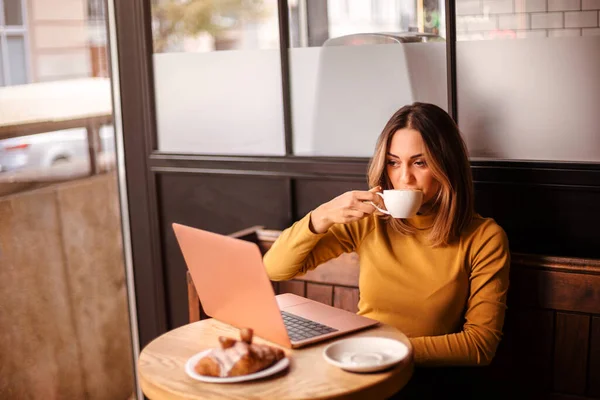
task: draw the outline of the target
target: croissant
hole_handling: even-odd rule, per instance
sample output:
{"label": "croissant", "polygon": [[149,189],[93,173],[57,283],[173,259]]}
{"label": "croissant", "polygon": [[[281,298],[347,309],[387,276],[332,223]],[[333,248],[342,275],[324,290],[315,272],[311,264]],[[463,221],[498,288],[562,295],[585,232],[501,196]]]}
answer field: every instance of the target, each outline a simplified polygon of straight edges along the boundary
{"label": "croissant", "polygon": [[195,367],[195,371],[201,375],[219,377],[230,377],[244,375],[254,373],[264,369],[285,357],[284,352],[280,349],[266,345],[252,344],[253,330],[248,328],[240,329],[240,341],[225,337],[218,337],[221,347],[213,349],[200,359]]}

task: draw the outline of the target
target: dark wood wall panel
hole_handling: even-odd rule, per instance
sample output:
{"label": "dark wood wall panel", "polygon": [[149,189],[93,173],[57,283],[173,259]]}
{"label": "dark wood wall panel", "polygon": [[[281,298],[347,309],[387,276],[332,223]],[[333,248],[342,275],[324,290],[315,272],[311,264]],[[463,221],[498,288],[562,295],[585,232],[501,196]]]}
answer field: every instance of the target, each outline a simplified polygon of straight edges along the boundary
{"label": "dark wood wall panel", "polygon": [[571,187],[559,185],[539,185],[533,184],[476,182],[476,206],[479,213],[487,217],[493,217],[505,230],[509,236],[511,250],[515,252],[593,258],[600,258],[600,248],[597,244],[598,240],[597,228],[600,224],[600,188],[579,186]]}
{"label": "dark wood wall panel", "polygon": [[166,173],[158,175],[159,213],[165,270],[164,274],[167,291],[168,319],[170,329],[183,325],[188,322],[186,289],[185,264],[171,227],[174,222],[192,226],[223,234],[228,234],[255,225],[263,225],[281,229],[290,223],[289,211],[290,207],[288,183],[286,179],[255,176],[210,175],[190,174],[175,174]]}
{"label": "dark wood wall panel", "polygon": [[366,181],[366,171],[365,178],[361,180],[304,179],[296,179],[294,182],[295,214],[299,219],[315,208],[324,203],[349,190],[367,190],[368,188]]}
{"label": "dark wood wall panel", "polygon": [[513,374],[511,381],[516,382],[522,387],[525,393],[531,393],[536,396],[541,392],[549,391],[551,383],[554,339],[554,312],[548,310],[522,309],[511,309],[509,305],[506,324],[504,330],[507,334],[502,345],[506,347],[505,352],[498,352],[498,356],[508,356],[512,358],[508,362],[512,368]]}
{"label": "dark wood wall panel", "polygon": [[534,307],[549,308],[567,311],[574,311],[600,314],[600,275],[584,274],[530,270],[519,270],[513,269],[514,283],[511,289],[511,300]]}
{"label": "dark wood wall panel", "polygon": [[592,317],[590,335],[590,354],[588,376],[588,395],[596,398],[600,398],[600,317]]}
{"label": "dark wood wall panel", "polygon": [[306,288],[306,297],[313,300],[329,305],[333,305],[333,288],[331,285],[327,285],[311,283],[307,283]]}
{"label": "dark wood wall panel", "polygon": [[554,389],[559,392],[582,395],[586,393],[587,360],[588,358],[590,318],[588,315],[571,314],[567,313],[557,312],[556,317],[555,353],[554,366]]}
{"label": "dark wood wall panel", "polygon": [[348,311],[356,313],[358,311],[359,291],[357,288],[338,287],[334,287],[334,306]]}
{"label": "dark wood wall panel", "polygon": [[306,296],[306,292],[305,287],[306,286],[305,282],[297,281],[283,281],[278,283],[278,294],[289,293],[295,294],[301,296]]}

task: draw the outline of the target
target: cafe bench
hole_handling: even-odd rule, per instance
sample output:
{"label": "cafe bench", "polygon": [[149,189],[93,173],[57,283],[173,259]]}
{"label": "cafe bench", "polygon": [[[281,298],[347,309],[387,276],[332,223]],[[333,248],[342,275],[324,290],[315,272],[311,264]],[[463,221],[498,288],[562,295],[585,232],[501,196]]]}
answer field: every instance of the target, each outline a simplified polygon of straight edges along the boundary
{"label": "cafe bench", "polygon": [[[480,368],[487,382],[492,382],[522,398],[565,399],[600,399],[600,260],[512,253],[509,291],[503,339],[490,366]],[[348,253],[327,262],[303,276],[288,281],[272,282],[276,294],[292,293],[353,312],[357,312],[359,265],[357,253]],[[281,232],[256,226],[235,233],[231,236],[256,243],[263,254],[270,248]],[[190,322],[206,318],[188,272],[187,278]]]}

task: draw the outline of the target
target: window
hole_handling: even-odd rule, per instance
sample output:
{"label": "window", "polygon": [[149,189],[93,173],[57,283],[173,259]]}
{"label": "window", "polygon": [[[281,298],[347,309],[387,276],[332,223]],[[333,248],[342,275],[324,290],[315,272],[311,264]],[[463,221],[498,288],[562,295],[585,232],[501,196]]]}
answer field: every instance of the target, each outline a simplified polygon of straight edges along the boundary
{"label": "window", "polygon": [[376,139],[391,115],[402,106],[418,101],[430,102],[447,109],[445,22],[444,0],[289,0],[290,38],[289,58],[292,114],[293,154],[304,156],[339,156],[368,157],[372,155]]}
{"label": "window", "polygon": [[558,1],[548,0],[526,1],[498,1],[456,0],[457,43],[456,54],[458,121],[472,157],[497,159],[595,162],[600,161],[600,138],[598,134],[600,94],[600,28],[598,16],[600,1]]}
{"label": "window", "polygon": [[0,0],[0,86],[7,86],[24,84],[29,81],[28,75],[27,42],[27,32],[25,24],[25,9],[23,0]]}
{"label": "window", "polygon": [[158,0],[153,2],[152,17],[158,144],[159,151],[175,153],[281,155],[285,153],[282,98],[278,8],[276,0],[215,0],[208,2],[201,0],[178,1]]}

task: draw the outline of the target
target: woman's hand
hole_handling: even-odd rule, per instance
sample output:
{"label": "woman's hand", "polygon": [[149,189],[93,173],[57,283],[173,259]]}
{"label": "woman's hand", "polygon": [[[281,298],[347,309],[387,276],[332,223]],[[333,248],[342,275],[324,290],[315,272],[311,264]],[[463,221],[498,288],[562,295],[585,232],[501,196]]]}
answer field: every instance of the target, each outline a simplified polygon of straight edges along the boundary
{"label": "woman's hand", "polygon": [[316,208],[311,214],[310,225],[311,230],[315,233],[325,233],[333,224],[340,223],[344,224],[359,220],[376,211],[375,207],[367,202],[373,202],[378,204],[380,197],[374,193],[380,191],[380,187],[375,187],[368,191],[349,191]]}

